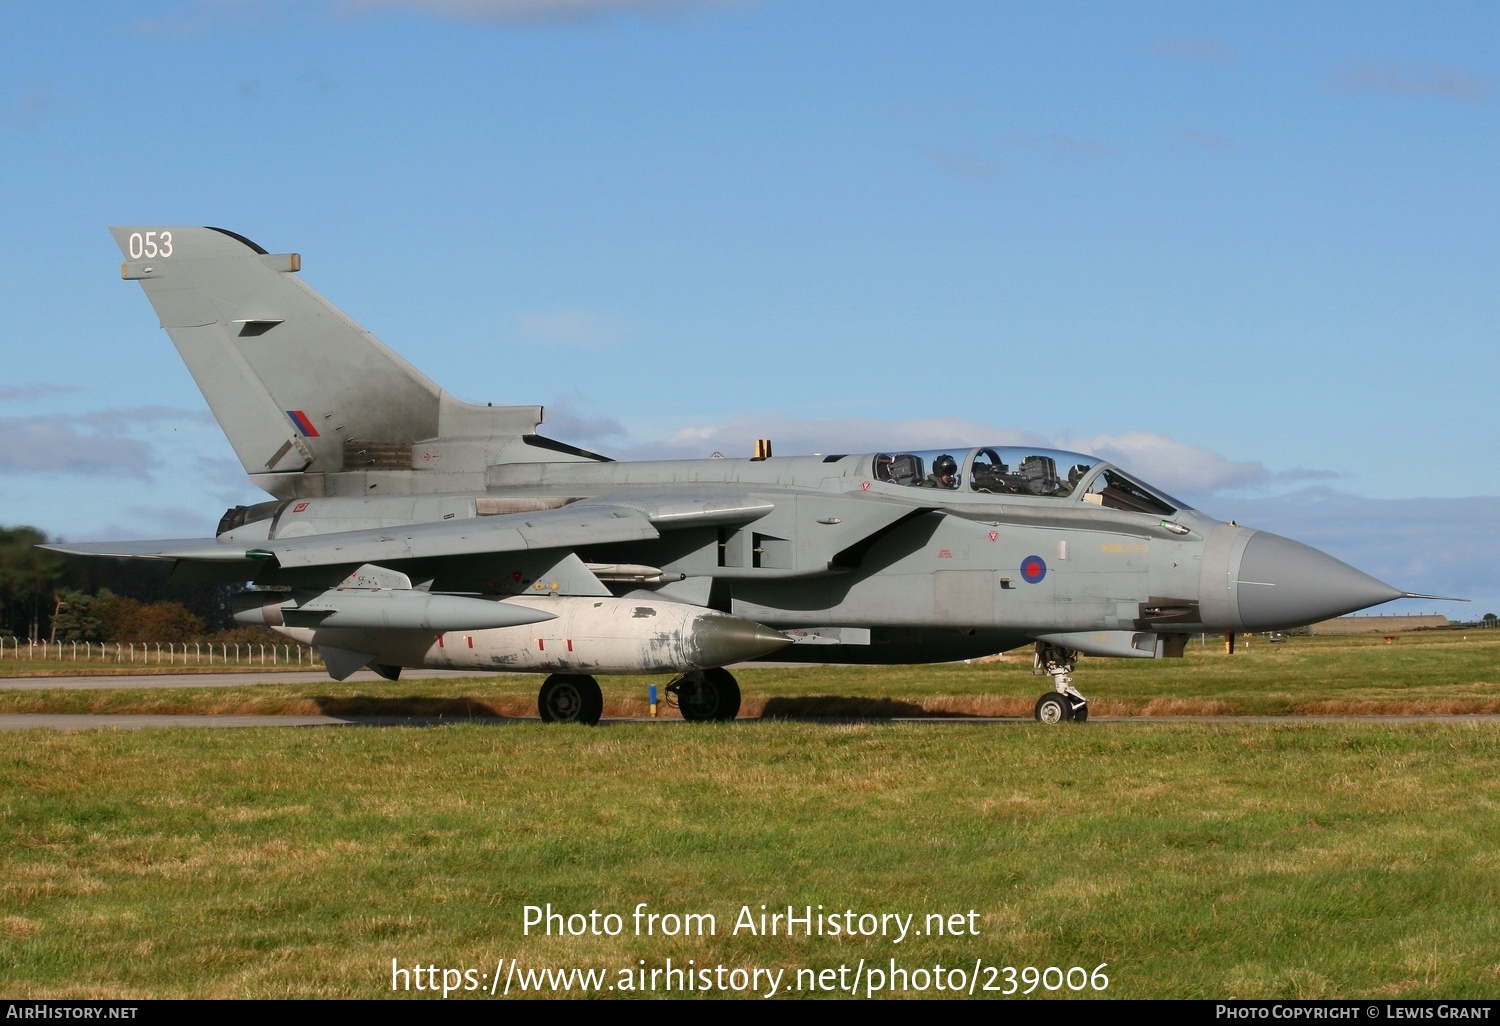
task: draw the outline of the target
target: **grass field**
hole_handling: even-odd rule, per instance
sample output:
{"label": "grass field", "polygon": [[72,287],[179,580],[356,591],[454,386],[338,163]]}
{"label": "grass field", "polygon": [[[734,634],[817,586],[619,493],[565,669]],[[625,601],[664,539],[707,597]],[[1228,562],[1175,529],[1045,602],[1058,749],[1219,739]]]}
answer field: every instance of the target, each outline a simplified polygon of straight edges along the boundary
{"label": "grass field", "polygon": [[[1090,699],[1092,715],[1500,713],[1500,629],[1467,632],[1442,631],[1406,634],[1388,645],[1378,636],[1296,638],[1275,646],[1258,637],[1226,656],[1221,642],[1190,647],[1182,660],[1081,660],[1075,682]],[[325,680],[309,685],[249,684],[242,688],[5,691],[0,680],[0,712],[96,712],[423,715],[535,717],[536,675],[490,675],[471,678],[341,683]],[[910,667],[817,667],[736,669],[745,696],[741,717],[966,715],[1030,717],[1035,699],[1049,684],[1032,675],[1028,649],[993,662]],[[665,684],[670,678],[603,677],[607,716],[645,715],[648,683]],[[31,673],[74,673],[70,663],[34,667]],[[0,672],[27,665],[6,662]]]}
{"label": "grass field", "polygon": [[[0,744],[0,996],[380,996],[391,993],[391,960],[492,974],[501,958],[530,969],[659,969],[668,963],[784,970],[782,996],[803,970],[903,967],[1107,967],[1107,997],[1493,997],[1500,993],[1500,725],[1492,723],[1112,723],[1069,727],[762,721],[713,725],[616,724],[588,730],[521,722],[421,728],[4,732]],[[1491,701],[1500,645],[1472,634],[1470,640],[1403,637],[1393,646],[1340,638],[1252,649],[1227,658],[1209,648],[1179,663],[1086,662],[1084,691],[1138,710],[1173,701],[1329,703]],[[762,670],[741,674],[747,695],[767,706],[810,694],[914,705],[1019,692],[1027,707],[1041,689],[1020,660],[995,664],[868,671]],[[973,912],[977,936],[767,937],[731,933],[740,907],[760,905],[923,916]],[[522,936],[523,906],[550,904],[565,912],[622,914],[620,937]],[[714,936],[634,937],[629,913],[642,901],[650,911],[715,915]],[[380,686],[387,701],[429,690],[530,700],[535,681],[502,677],[483,685],[451,680]],[[605,692],[626,698],[640,683],[615,680]],[[70,693],[120,704],[127,691]],[[979,985],[1009,986],[1005,974],[980,975]],[[66,692],[7,693],[7,703]]]}

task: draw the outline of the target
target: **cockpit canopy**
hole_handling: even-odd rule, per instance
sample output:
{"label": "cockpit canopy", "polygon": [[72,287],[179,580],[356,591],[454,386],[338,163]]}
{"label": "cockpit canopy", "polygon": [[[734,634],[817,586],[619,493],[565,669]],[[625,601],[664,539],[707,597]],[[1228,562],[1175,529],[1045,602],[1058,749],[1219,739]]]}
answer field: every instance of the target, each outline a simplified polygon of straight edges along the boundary
{"label": "cockpit canopy", "polygon": [[874,480],[907,487],[945,489],[964,493],[1005,494],[1087,502],[1098,506],[1160,516],[1173,516],[1187,505],[1137,481],[1098,457],[1056,450],[1015,447],[983,447],[972,449],[954,449],[877,453],[872,460]]}

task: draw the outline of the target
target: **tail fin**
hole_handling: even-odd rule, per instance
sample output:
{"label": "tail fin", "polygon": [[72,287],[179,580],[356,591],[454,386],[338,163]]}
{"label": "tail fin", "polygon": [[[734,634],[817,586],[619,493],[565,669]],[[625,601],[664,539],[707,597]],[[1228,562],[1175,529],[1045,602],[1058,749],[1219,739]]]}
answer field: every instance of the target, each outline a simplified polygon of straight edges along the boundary
{"label": "tail fin", "polygon": [[[209,227],[115,227],[110,230],[125,257],[121,276],[139,282],[252,480],[278,497],[362,491],[365,486],[332,478],[376,472],[414,473],[413,444],[443,438],[531,438],[541,418],[541,407],[474,407],[457,401],[297,278],[301,258],[296,254],[272,254],[236,233]],[[601,458],[553,443],[542,459]],[[438,480],[392,490],[440,491]],[[449,460],[445,470],[483,471],[483,466],[462,467]]]}

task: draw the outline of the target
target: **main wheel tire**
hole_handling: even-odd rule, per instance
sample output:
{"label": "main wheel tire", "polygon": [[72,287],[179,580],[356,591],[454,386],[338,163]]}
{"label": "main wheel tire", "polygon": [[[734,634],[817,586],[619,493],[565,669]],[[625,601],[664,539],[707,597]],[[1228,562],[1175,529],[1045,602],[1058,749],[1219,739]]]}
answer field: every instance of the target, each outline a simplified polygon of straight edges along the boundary
{"label": "main wheel tire", "polygon": [[538,696],[538,708],[541,719],[545,722],[568,722],[589,725],[597,724],[602,714],[603,702],[602,693],[596,680],[592,676],[555,674],[548,677],[540,689]]}
{"label": "main wheel tire", "polygon": [[1042,723],[1051,724],[1067,722],[1073,718],[1073,711],[1067,696],[1057,692],[1048,692],[1040,697],[1037,701],[1034,710],[1035,719]]}
{"label": "main wheel tire", "polygon": [[710,668],[684,681],[677,692],[678,707],[684,719],[692,722],[731,721],[736,718],[741,704],[741,692],[733,676],[722,668]]}

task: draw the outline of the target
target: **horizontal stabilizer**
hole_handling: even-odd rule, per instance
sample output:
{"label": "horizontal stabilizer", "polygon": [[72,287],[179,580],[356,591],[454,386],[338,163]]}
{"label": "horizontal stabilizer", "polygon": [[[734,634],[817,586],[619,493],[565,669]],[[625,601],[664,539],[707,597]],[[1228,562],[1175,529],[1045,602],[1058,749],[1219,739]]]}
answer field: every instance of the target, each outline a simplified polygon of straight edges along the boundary
{"label": "horizontal stabilizer", "polygon": [[244,544],[224,544],[213,538],[76,543],[52,543],[37,547],[69,555],[139,559],[182,560],[204,562],[251,562],[266,555],[252,556]]}

